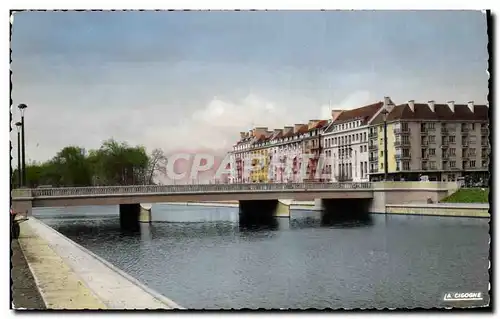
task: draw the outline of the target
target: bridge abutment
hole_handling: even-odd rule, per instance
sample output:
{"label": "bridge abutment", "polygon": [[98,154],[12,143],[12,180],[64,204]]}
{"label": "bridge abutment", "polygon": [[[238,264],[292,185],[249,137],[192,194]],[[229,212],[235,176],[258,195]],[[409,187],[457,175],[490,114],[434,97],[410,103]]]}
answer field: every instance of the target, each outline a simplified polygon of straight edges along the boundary
{"label": "bridge abutment", "polygon": [[140,225],[139,223],[141,211],[141,204],[119,204],[119,210],[120,226],[122,230],[131,231],[136,231],[140,230]]}

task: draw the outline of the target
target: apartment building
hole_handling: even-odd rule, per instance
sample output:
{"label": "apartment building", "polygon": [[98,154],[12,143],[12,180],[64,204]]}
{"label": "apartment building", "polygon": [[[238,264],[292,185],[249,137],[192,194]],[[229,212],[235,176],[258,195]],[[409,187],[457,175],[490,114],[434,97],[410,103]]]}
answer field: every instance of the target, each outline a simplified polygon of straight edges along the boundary
{"label": "apartment building", "polygon": [[279,183],[296,182],[301,182],[300,172],[301,158],[303,151],[303,141],[302,137],[306,133],[308,128],[306,124],[296,124],[292,127],[284,127],[282,134],[279,134],[270,140],[273,146],[271,153],[271,166],[269,170],[271,175],[270,181]]}
{"label": "apartment building", "polygon": [[[325,120],[311,120],[306,124],[297,124],[272,131],[268,131],[265,127],[256,128],[247,132],[241,132],[239,141],[234,145],[231,154],[232,162],[235,166],[234,175],[230,178],[232,182],[240,183],[263,182],[298,182],[306,180],[314,180],[316,170],[321,152],[320,139],[321,131],[329,122]],[[302,176],[303,154],[311,154],[306,171],[306,176]],[[253,166],[249,173],[244,167],[249,164]]]}
{"label": "apartment building", "polygon": [[383,101],[378,102],[358,108],[349,110],[332,110],[332,121],[324,131],[321,138],[323,146],[323,153],[325,161],[324,174],[329,175],[331,181],[335,182],[342,181],[353,181],[357,182],[369,180],[368,163],[368,138],[369,126],[372,120],[385,108],[390,108],[393,104],[389,97],[385,97]]}
{"label": "apartment building", "polygon": [[[307,126],[307,130],[302,137],[304,156],[303,161],[306,157],[308,161],[307,166],[305,169],[305,173],[303,177],[304,181],[323,181],[321,177],[316,176],[317,171],[320,158],[323,149],[321,141],[321,134],[329,123],[327,120],[310,120]],[[303,165],[305,165],[305,163],[299,163],[299,171]]]}
{"label": "apartment building", "polygon": [[[412,100],[404,104],[395,106],[386,116],[387,132],[387,166],[388,180],[418,180],[422,176],[428,176],[429,180],[442,181],[454,181],[461,177],[468,177],[474,180],[486,179],[488,175],[489,156],[490,152],[488,123],[489,109],[487,105],[475,105],[472,101],[465,104],[457,104],[453,101],[438,104],[433,101],[425,103],[417,103]],[[384,114],[378,114],[371,124],[369,131],[369,158],[370,180],[380,180],[384,178]]]}

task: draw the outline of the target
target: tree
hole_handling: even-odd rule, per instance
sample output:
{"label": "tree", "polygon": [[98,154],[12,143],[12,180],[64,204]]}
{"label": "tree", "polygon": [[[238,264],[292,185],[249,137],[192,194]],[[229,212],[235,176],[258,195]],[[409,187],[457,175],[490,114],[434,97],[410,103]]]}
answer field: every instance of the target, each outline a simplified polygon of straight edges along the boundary
{"label": "tree", "polygon": [[[125,185],[144,184],[151,181],[155,172],[164,171],[164,165],[166,158],[161,150],[155,149],[149,157],[145,148],[141,146],[130,146],[126,143],[119,143],[112,139],[104,142],[98,150],[90,150],[87,156],[81,147],[75,146],[67,146],[60,151],[49,161],[42,163],[31,163],[26,166],[27,176],[27,187],[36,187],[41,185],[64,186],[118,185]],[[13,171],[11,178],[13,185],[17,185],[17,171]]]}
{"label": "tree", "polygon": [[147,172],[145,183],[148,184],[154,184],[154,179],[155,173],[161,173],[166,176],[166,167],[168,160],[164,153],[161,149],[155,148],[151,153],[149,157]]}
{"label": "tree", "polygon": [[[68,146],[59,151],[50,163],[48,168],[56,168],[60,178],[60,182],[64,185],[69,186],[85,186],[90,185],[92,176],[90,167],[86,157],[82,148],[75,146]],[[50,174],[55,178],[56,174]],[[53,170],[50,173],[55,173]]]}

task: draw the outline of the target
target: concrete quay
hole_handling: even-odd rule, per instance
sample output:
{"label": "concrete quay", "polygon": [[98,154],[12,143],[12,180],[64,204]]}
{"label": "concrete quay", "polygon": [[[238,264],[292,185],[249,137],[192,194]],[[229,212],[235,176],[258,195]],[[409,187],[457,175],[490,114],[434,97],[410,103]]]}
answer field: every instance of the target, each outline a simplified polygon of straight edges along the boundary
{"label": "concrete quay", "polygon": [[390,204],[386,205],[386,213],[389,214],[415,215],[436,216],[466,217],[483,218],[490,218],[489,208],[490,210],[490,204],[470,203],[438,203],[434,204],[418,203],[407,203],[405,204]]}
{"label": "concrete quay", "polygon": [[21,234],[18,241],[24,253],[27,262],[47,309],[113,309],[117,310],[132,309],[183,309],[179,305],[169,299],[146,287],[135,279],[86,249],[31,216],[28,221],[21,223]]}
{"label": "concrete quay", "polygon": [[[408,202],[399,204],[386,204],[385,212],[371,212],[369,213],[384,214],[419,215],[432,216],[467,217],[484,218],[490,218],[489,210],[490,204],[458,203],[439,203],[431,204],[415,202]],[[279,199],[279,210],[276,215],[278,217],[291,217],[291,211],[298,211],[302,210],[313,211],[321,211],[322,209],[320,204],[313,201],[305,201],[283,200]],[[228,201],[226,202],[197,202],[175,203],[168,203],[172,205],[197,206],[218,207],[239,207],[238,201]]]}

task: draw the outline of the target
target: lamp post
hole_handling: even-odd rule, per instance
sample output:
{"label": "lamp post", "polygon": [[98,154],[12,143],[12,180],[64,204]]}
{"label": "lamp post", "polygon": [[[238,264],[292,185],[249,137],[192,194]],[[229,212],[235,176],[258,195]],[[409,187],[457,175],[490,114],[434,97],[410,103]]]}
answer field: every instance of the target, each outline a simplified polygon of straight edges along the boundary
{"label": "lamp post", "polygon": [[22,143],[22,186],[26,186],[26,164],[25,160],[26,156],[26,151],[25,146],[26,148],[25,141],[25,124],[24,113],[27,106],[26,104],[19,104],[18,107],[21,113],[21,123]]}
{"label": "lamp post", "polygon": [[21,160],[21,128],[22,124],[21,122],[17,122],[15,123],[17,130],[17,163],[18,161],[17,167],[18,187],[19,189],[22,185]]}
{"label": "lamp post", "polygon": [[388,177],[388,157],[387,150],[388,146],[387,139],[387,120],[388,110],[385,108],[384,107],[382,111],[384,122],[384,181],[387,181]]}

